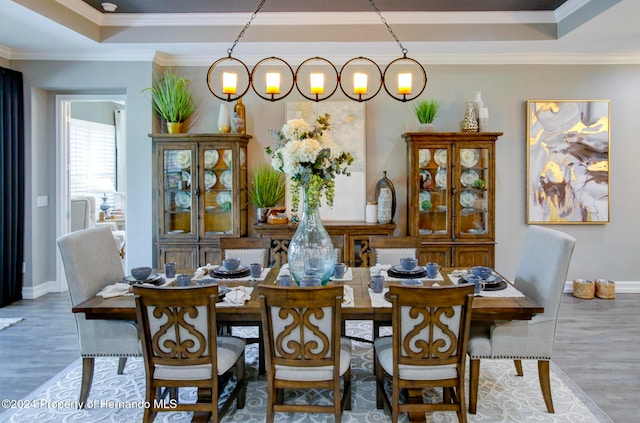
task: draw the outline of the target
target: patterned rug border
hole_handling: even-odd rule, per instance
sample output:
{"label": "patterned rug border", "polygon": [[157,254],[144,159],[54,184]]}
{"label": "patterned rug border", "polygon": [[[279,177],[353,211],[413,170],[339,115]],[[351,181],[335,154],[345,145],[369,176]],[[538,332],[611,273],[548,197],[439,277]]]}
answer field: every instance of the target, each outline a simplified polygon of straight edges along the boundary
{"label": "patterned rug border", "polygon": [[[555,374],[562,383],[574,394],[575,398],[581,402],[589,411],[598,422],[603,423],[613,423],[613,421],[595,404],[591,398],[582,391],[559,367],[552,362],[551,364],[552,376]],[[23,399],[23,401],[35,400],[49,397],[46,391],[59,382],[67,375],[73,371],[81,367],[81,358],[75,361],[59,372],[42,385],[37,388]],[[0,414],[0,422],[7,422],[11,421],[13,415],[25,409],[18,408],[6,410],[4,413]],[[386,418],[381,419],[380,410],[375,410],[375,404],[374,409],[370,411],[376,416],[371,416],[374,420],[367,419],[367,421],[388,421],[389,417],[386,412],[382,415]],[[527,361],[523,361],[523,365],[525,365],[525,373],[530,373],[535,374],[535,370],[532,368],[527,368],[528,364]],[[287,421],[300,421],[296,419],[291,420],[285,416],[281,416],[278,421],[282,422]],[[233,414],[225,416],[224,421],[235,421],[238,419],[234,419]],[[351,422],[355,420],[348,418],[348,414],[343,416],[343,421]],[[39,415],[45,419],[44,421],[58,421],[56,420],[46,420],[46,409],[43,414]],[[539,417],[534,419],[527,419],[518,421],[539,421]],[[116,360],[106,358],[105,361],[109,360],[113,361],[113,366],[115,370]],[[117,419],[112,421],[121,421],[117,418],[122,416],[113,416],[110,417]],[[358,415],[353,415],[352,417],[359,421]],[[72,393],[75,400],[77,398],[75,392]],[[432,421],[444,421],[438,418],[437,418]],[[356,344],[364,345],[354,341],[354,349]],[[513,420],[500,420],[504,422],[510,422]],[[251,381],[254,378],[247,374]],[[164,421],[166,420],[158,418],[157,421]],[[109,413],[105,416],[105,418],[109,419]],[[49,417],[49,418],[55,419],[54,415]],[[452,414],[455,421],[455,413]],[[509,364],[509,368],[512,365],[505,360]],[[472,418],[476,416],[468,415]],[[479,411],[481,406],[479,402]],[[571,420],[562,420],[568,422]],[[543,407],[543,403],[539,405]],[[312,421],[316,421],[315,417]],[[183,421],[179,419],[175,421]],[[22,421],[20,420],[12,420],[15,421]],[[498,360],[491,360],[497,362]]]}
{"label": "patterned rug border", "polygon": [[10,327],[20,322],[25,319],[22,317],[18,317],[14,318],[0,318],[0,331],[1,331]]}

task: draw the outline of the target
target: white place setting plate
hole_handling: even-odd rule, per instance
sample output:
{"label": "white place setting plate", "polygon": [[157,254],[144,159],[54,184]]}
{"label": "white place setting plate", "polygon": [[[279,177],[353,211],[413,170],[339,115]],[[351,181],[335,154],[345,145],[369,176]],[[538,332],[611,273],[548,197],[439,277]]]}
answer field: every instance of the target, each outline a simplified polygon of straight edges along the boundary
{"label": "white place setting plate", "polygon": [[182,181],[186,183],[189,188],[191,187],[191,175],[189,171],[184,171],[183,169],[182,174]]}

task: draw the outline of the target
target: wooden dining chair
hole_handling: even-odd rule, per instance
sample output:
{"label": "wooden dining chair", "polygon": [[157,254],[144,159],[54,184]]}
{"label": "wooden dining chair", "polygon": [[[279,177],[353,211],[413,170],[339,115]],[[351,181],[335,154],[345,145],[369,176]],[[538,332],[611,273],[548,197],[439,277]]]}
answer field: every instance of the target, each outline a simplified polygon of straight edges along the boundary
{"label": "wooden dining chair", "polygon": [[518,377],[523,375],[521,359],[532,359],[538,361],[538,375],[543,398],[549,414],[554,412],[550,383],[549,364],[554,346],[557,321],[562,295],[575,242],[574,238],[560,231],[538,226],[530,226],[527,232],[515,276],[514,285],[518,290],[544,307],[544,312],[536,315],[530,320],[500,321],[472,325],[468,351],[470,358],[470,377],[469,412],[476,414],[480,366],[481,359],[513,359]]}
{"label": "wooden dining chair", "polygon": [[[340,423],[343,409],[351,410],[351,340],[341,337],[341,308],[343,288],[339,286],[297,288],[274,286],[261,286],[259,298],[264,331],[267,368],[267,401],[266,422],[274,422],[275,412],[333,413],[336,421]],[[328,389],[332,391],[333,404],[329,405],[284,403],[284,389],[299,390]],[[341,378],[344,384],[341,395],[340,383]]]}
{"label": "wooden dining chair", "polygon": [[[442,287],[423,287],[392,285],[388,291],[392,306],[393,335],[379,338],[374,341],[376,384],[376,405],[379,410],[386,404],[391,411],[392,422],[397,422],[401,412],[456,411],[459,422],[466,422],[465,392],[464,388],[466,353],[474,288],[472,284]],[[443,387],[443,401],[439,403],[424,403],[422,399],[422,388]],[[400,391],[420,389],[419,401],[410,401],[400,402]],[[391,379],[391,396],[389,397],[385,388],[385,379],[388,375]]]}
{"label": "wooden dining chair", "polygon": [[[243,264],[261,263],[264,268],[270,267],[271,237],[229,237],[220,239],[220,248],[222,252],[222,259],[231,258],[239,258]],[[257,343],[259,350],[258,360],[259,364],[259,374],[264,376],[266,369],[264,358],[264,346],[262,329],[260,325],[257,326],[258,337],[247,337],[243,339],[249,344]],[[233,323],[221,328],[225,334],[231,335],[233,326],[245,326],[256,327],[255,324],[247,325],[240,322]]]}
{"label": "wooden dining chair", "polygon": [[264,268],[270,267],[271,237],[224,237],[220,239],[220,247],[222,259],[231,258],[239,258],[243,264],[257,263],[261,263]]}
{"label": "wooden dining chair", "polygon": [[[67,281],[69,297],[73,307],[93,297],[103,288],[123,279],[124,275],[121,258],[110,228],[104,226],[72,232],[58,238],[57,243],[61,256]],[[96,319],[87,319],[83,313],[74,313],[78,338],[79,349],[83,364],[82,377],[79,399],[79,404],[86,404],[93,378],[95,357],[119,357],[118,374],[123,374],[127,357],[141,355],[138,337],[138,329],[135,321],[120,321]]]}
{"label": "wooden dining chair", "polygon": [[399,264],[401,258],[410,257],[419,258],[420,238],[408,236],[400,237],[396,237],[380,236],[369,236],[369,247],[371,251],[371,256],[372,266],[376,264],[391,265]]}
{"label": "wooden dining chair", "polygon": [[[213,422],[218,422],[229,408],[235,398],[238,410],[244,408],[246,395],[244,360],[245,342],[241,338],[226,336],[217,336],[215,306],[218,296],[218,285],[184,287],[160,287],[136,285],[133,288],[144,356],[146,386],[145,399],[151,406],[144,409],[143,419],[145,423],[152,422],[157,412],[180,411],[205,411],[211,413]],[[174,389],[180,387],[199,387],[199,395],[202,389],[208,389],[212,392],[208,402],[201,398],[194,404],[162,402],[163,395],[162,388]],[[219,410],[218,405],[219,394],[229,380],[234,373],[237,383]]]}

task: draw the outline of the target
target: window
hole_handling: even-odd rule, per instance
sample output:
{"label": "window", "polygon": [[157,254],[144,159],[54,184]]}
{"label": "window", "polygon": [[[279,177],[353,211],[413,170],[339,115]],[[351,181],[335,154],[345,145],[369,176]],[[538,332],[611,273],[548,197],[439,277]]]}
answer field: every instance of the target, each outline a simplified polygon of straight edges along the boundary
{"label": "window", "polygon": [[[98,209],[104,192],[96,192],[96,186],[101,180],[108,179],[116,187],[117,178],[115,126],[71,118],[69,129],[70,139],[69,176],[69,188],[71,197],[89,195],[95,196]],[[107,202],[112,208],[114,204],[114,193],[107,193]]]}

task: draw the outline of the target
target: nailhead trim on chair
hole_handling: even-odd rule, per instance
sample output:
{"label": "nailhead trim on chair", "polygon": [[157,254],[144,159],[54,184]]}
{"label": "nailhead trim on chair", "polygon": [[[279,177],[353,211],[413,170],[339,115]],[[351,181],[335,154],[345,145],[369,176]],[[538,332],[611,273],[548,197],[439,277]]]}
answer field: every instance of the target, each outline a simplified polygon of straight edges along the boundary
{"label": "nailhead trim on chair", "polygon": [[489,356],[483,355],[481,356],[470,356],[471,359],[501,359],[524,360],[551,360],[551,357],[546,356],[542,357],[536,356],[511,356],[501,355]]}

